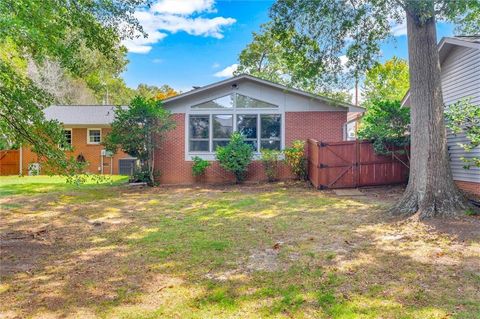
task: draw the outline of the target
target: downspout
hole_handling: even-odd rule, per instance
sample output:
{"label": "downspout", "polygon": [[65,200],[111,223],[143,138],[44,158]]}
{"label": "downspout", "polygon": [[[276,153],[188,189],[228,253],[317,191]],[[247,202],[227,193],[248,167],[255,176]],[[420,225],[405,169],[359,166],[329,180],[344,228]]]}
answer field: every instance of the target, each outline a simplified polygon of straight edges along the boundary
{"label": "downspout", "polygon": [[103,176],[103,169],[104,171],[103,164],[103,156],[101,153],[101,164],[100,162],[101,166],[101,173]]}
{"label": "downspout", "polygon": [[110,159],[111,159],[110,164],[110,175],[113,175],[113,156],[111,156]]}

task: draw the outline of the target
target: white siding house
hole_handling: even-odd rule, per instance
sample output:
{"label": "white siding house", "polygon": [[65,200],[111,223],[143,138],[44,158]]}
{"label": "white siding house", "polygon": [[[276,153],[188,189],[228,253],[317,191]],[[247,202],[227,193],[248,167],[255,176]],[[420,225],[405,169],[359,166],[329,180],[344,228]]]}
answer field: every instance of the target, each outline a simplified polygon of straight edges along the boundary
{"label": "white siding house", "polygon": [[[476,37],[461,37],[443,38],[439,44],[439,52],[441,68],[442,88],[445,107],[464,98],[470,98],[471,103],[480,107],[480,36]],[[475,148],[472,152],[467,152],[458,144],[469,142],[464,134],[455,135],[448,131],[447,138],[453,176],[454,180],[462,182],[473,183],[479,183],[476,189],[480,189],[480,168],[472,166],[469,170],[464,168],[465,163],[460,159],[463,157],[467,158],[480,157],[480,147]],[[407,92],[402,104],[408,107],[409,103],[409,96]]]}

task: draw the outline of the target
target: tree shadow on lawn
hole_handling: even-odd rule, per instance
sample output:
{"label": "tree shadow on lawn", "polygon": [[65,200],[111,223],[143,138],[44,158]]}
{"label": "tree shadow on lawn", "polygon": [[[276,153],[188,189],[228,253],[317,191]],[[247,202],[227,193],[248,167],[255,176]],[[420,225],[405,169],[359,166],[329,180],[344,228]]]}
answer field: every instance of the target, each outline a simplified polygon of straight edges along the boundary
{"label": "tree shadow on lawn", "polygon": [[[177,317],[183,318],[264,317],[377,318],[443,318],[455,312],[458,317],[473,318],[480,310],[478,302],[480,278],[475,266],[480,263],[478,241],[462,242],[429,231],[424,224],[410,224],[386,218],[383,212],[384,206],[372,205],[369,201],[338,198],[311,189],[270,185],[259,191],[256,187],[232,187],[208,189],[158,189],[143,191],[112,190],[111,196],[97,200],[89,193],[61,195],[32,218],[10,224],[8,228],[25,233],[25,224],[50,224],[48,233],[42,238],[33,238],[22,241],[25,251],[19,254],[15,246],[2,247],[2,260],[16,259],[21,262],[31,251],[31,270],[19,269],[1,270],[2,282],[8,285],[1,294],[2,304],[24,316],[50,313],[56,316],[91,316],[136,318]],[[44,245],[40,250],[35,243],[40,240]],[[22,208],[26,213],[29,209],[27,205]]]}

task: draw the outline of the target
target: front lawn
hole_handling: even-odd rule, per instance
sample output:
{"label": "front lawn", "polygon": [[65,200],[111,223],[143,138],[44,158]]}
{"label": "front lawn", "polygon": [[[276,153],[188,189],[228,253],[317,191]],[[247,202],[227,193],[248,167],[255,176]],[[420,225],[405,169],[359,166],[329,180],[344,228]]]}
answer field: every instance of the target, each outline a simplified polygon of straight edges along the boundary
{"label": "front lawn", "polygon": [[1,222],[0,317],[153,318],[477,318],[480,313],[480,222],[477,216],[456,221],[421,223],[398,221],[386,216],[385,208],[400,192],[396,189],[367,191],[363,197],[338,197],[329,192],[320,192],[300,184],[281,184],[232,186],[210,188],[130,188],[124,185],[111,186],[90,184],[77,188],[71,186],[44,193],[5,192],[4,185],[0,185]]}

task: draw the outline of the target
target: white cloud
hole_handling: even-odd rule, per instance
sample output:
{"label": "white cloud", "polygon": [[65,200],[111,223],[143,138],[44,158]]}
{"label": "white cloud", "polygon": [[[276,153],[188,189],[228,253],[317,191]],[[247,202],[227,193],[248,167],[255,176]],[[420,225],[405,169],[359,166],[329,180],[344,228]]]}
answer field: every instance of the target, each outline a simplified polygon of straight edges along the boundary
{"label": "white cloud", "polygon": [[220,67],[220,64],[216,62],[215,61],[212,65],[212,68],[216,69]]}
{"label": "white cloud", "polygon": [[403,35],[407,35],[407,27],[405,19],[396,21],[398,20],[389,19],[389,23],[391,28],[391,32],[394,37],[403,36]]}
{"label": "white cloud", "polygon": [[341,65],[344,67],[346,67],[347,61],[348,63],[348,57],[345,55],[343,55],[339,57]]}
{"label": "white cloud", "polygon": [[233,64],[229,66],[228,66],[222,70],[214,74],[215,77],[223,78],[227,77],[231,77],[238,67],[238,64]]}
{"label": "white cloud", "polygon": [[214,0],[160,0],[155,3],[152,7],[152,11],[160,13],[174,14],[185,15],[189,15],[198,12],[208,11],[209,12],[215,12],[214,5]]}
{"label": "white cloud", "polygon": [[145,38],[142,36],[132,39],[123,40],[123,44],[127,47],[128,51],[135,53],[149,53],[153,45],[169,35],[165,32],[175,33],[183,31],[191,35],[198,36],[213,37],[219,39],[223,38],[223,28],[234,24],[237,20],[227,17],[215,17],[211,18],[198,16],[198,14],[215,12],[214,5],[214,0],[157,0],[149,10],[140,10],[134,13],[145,32],[149,35]]}

